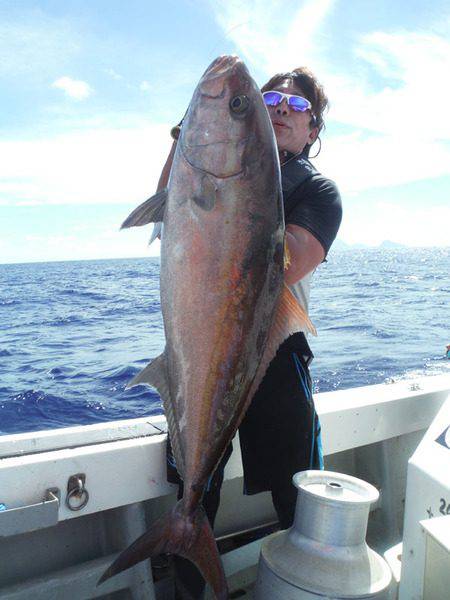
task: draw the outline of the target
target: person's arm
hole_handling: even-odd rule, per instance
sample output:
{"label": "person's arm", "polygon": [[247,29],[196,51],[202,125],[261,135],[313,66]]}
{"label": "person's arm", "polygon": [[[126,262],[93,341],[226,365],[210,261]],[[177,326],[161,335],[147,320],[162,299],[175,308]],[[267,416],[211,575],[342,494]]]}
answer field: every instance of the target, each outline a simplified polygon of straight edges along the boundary
{"label": "person's arm", "polygon": [[318,175],[304,183],[298,191],[297,205],[290,209],[287,218],[285,240],[290,257],[290,263],[285,272],[285,280],[288,285],[294,284],[316,268],[325,258],[337,234],[342,219],[342,207],[339,192],[334,182]]}
{"label": "person's arm", "polygon": [[284,273],[285,281],[289,286],[296,283],[311,271],[315,269],[325,258],[325,251],[322,245],[313,234],[304,228],[294,224],[288,224],[286,227],[286,242],[289,254],[290,263]]}

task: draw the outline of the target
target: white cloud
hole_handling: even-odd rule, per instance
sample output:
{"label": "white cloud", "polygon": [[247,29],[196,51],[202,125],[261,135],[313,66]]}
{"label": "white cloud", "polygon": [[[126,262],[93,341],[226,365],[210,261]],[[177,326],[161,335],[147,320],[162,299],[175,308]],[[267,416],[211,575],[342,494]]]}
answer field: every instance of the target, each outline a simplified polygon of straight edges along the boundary
{"label": "white cloud", "polygon": [[117,73],[114,69],[110,68],[106,69],[105,68],[105,73],[109,75],[112,79],[117,80],[122,80],[123,78],[123,76]]}
{"label": "white cloud", "polygon": [[428,140],[418,143],[417,139],[400,135],[367,134],[357,130],[353,134],[329,137],[324,133],[323,150],[314,162],[319,170],[337,182],[343,195],[355,193],[376,188],[388,187],[448,175],[450,171],[450,148],[443,142]]}
{"label": "white cloud", "polygon": [[75,30],[70,22],[63,18],[52,17],[38,9],[30,10],[25,9],[17,20],[13,21],[4,18],[0,23],[0,75],[12,75],[16,77],[20,74],[39,79],[45,77],[56,68],[60,68],[74,57],[79,54],[82,43],[82,36]]}
{"label": "white cloud", "polygon": [[288,30],[286,38],[286,45],[283,53],[277,52],[275,57],[271,57],[269,64],[271,74],[273,72],[286,70],[286,54],[296,64],[293,66],[305,65],[314,70],[315,66],[318,62],[319,58],[318,49],[320,48],[321,32],[324,26],[331,14],[335,4],[335,0],[306,0],[294,16]]}
{"label": "white cloud", "polygon": [[160,252],[160,243],[157,239],[149,248],[148,243],[151,233],[151,226],[119,231],[116,221],[109,224],[101,223],[95,232],[91,227],[88,234],[76,232],[66,234],[44,235],[35,234],[31,235],[24,235],[23,239],[6,240],[2,245],[2,253],[1,262],[29,262],[31,257],[33,261],[70,260],[80,260],[96,258],[121,258],[145,256],[158,256]]}
{"label": "white cloud", "polygon": [[2,167],[0,179],[0,204],[39,204],[139,203],[152,194],[156,187],[162,167],[169,151],[171,143],[169,124],[153,124],[142,123],[132,128],[124,129],[94,129],[42,139],[0,141],[0,163]]}
{"label": "white cloud", "polygon": [[52,87],[60,89],[64,91],[66,95],[77,100],[83,100],[89,97],[93,92],[92,88],[90,87],[88,83],[80,80],[75,80],[67,76],[65,76],[58,79],[52,83]]}
{"label": "white cloud", "polygon": [[[359,68],[359,76],[325,73],[325,82],[332,101],[330,116],[336,121],[382,133],[413,136],[418,140],[450,140],[450,114],[441,108],[450,105],[450,91],[445,74],[450,63],[450,42],[443,37],[431,33],[400,31],[391,33],[381,32],[374,32],[361,37],[353,49]],[[386,82],[383,88],[376,90],[367,78],[363,78],[364,68],[368,65],[372,66],[380,78]]]}
{"label": "white cloud", "polygon": [[412,210],[395,202],[389,201],[381,201],[369,207],[363,206],[355,207],[350,211],[344,211],[344,216],[338,237],[348,243],[362,243],[375,246],[386,240],[390,240],[410,246],[448,246],[448,224],[450,220],[450,206],[426,206]]}
{"label": "white cloud", "polygon": [[142,81],[140,85],[140,89],[145,92],[149,91],[151,90],[151,86],[149,82],[147,81]]}
{"label": "white cloud", "polygon": [[379,91],[367,86],[363,78],[359,81],[346,75],[327,75],[326,88],[332,100],[330,114],[331,130],[334,122],[343,123],[353,128],[353,134],[346,136],[325,137],[324,150],[320,160],[325,172],[335,178],[345,190],[354,191],[401,184],[450,174],[450,114],[441,108],[450,105],[450,90],[442,73],[447,72],[450,61],[450,43],[443,38],[430,34],[409,32],[387,33],[378,32],[361,37],[361,45],[355,48],[355,53],[370,64],[385,77],[392,79],[392,83]]}
{"label": "white cloud", "polygon": [[[345,68],[335,66],[334,56],[328,53],[334,47],[325,31],[337,3],[333,0],[304,0],[297,9],[286,14],[284,1],[278,0],[269,4],[263,0],[243,4],[238,0],[210,3],[216,19],[226,35],[236,45],[236,50],[254,70],[259,68],[267,78],[279,71],[285,71],[301,64],[310,67],[324,84],[331,101],[330,120],[384,134],[413,133],[421,139],[450,139],[450,112],[442,109],[450,104],[450,89],[446,75],[450,61],[450,20],[443,19],[438,33],[430,31],[409,31],[405,30],[375,31],[350,39],[335,39],[334,43],[349,44],[353,59],[346,61]],[[377,81],[385,81],[381,88]],[[376,77],[368,71],[374,69]]]}
{"label": "white cloud", "polygon": [[[335,67],[334,57],[326,52],[334,44],[320,43],[335,4],[332,0],[306,0],[285,17],[284,1],[269,3],[259,0],[243,5],[237,0],[225,3],[211,3],[218,23],[236,46],[236,50],[249,64],[251,71],[261,69],[266,77],[302,64],[312,68],[324,85],[331,102],[331,107],[326,119],[330,127],[324,136],[323,150],[317,162],[324,173],[336,179],[343,191],[353,192],[376,187],[395,185],[450,174],[450,112],[445,109],[450,103],[450,89],[446,75],[450,61],[450,44],[448,40],[449,20],[440,29],[440,33],[421,31],[370,32],[350,42],[354,60],[346,62],[345,69]],[[353,133],[346,136],[332,134],[342,124]],[[338,43],[350,43],[339,39]]]}
{"label": "white cloud", "polygon": [[262,70],[267,76],[296,67],[300,64],[307,64],[313,67],[316,63],[317,37],[323,24],[330,15],[336,0],[306,0],[296,12],[290,7],[287,12],[285,0],[274,0],[269,3],[263,0],[244,3],[240,0],[222,0],[218,2],[211,2],[211,8],[215,13],[216,19],[227,37],[234,42],[241,56],[250,64]]}

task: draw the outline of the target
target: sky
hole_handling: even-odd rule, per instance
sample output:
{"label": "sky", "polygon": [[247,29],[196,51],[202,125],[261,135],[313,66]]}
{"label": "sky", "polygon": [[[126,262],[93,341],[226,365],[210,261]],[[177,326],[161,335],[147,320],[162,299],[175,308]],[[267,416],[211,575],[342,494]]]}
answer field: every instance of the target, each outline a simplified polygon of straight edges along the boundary
{"label": "sky", "polygon": [[150,0],[20,0],[0,0],[0,263],[144,256],[159,254],[159,241],[148,247],[151,227],[119,231],[120,224],[133,208],[153,194],[171,144],[170,129],[183,116],[199,78],[212,60],[220,54],[238,54],[260,86],[274,73],[308,65],[323,84],[330,101],[320,155],[312,161],[322,173],[336,181],[343,199],[344,217],[338,239],[348,244],[379,245],[384,239],[412,246],[449,246],[450,214],[450,99],[450,9],[447,1],[435,0],[377,0],[167,0],[163,3]]}

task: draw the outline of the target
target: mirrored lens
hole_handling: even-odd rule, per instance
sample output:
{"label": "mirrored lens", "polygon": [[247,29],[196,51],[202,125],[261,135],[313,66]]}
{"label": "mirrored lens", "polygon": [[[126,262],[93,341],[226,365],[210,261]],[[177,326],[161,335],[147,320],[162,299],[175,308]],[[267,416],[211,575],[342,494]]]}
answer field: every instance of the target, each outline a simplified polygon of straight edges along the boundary
{"label": "mirrored lens", "polygon": [[266,105],[271,106],[277,106],[282,100],[283,95],[278,92],[272,91],[268,91],[263,93],[263,98]]}
{"label": "mirrored lens", "polygon": [[288,103],[291,108],[296,111],[300,111],[303,112],[311,108],[311,106],[310,102],[306,99],[300,96],[292,96],[288,98]]}
{"label": "mirrored lens", "polygon": [[301,96],[284,94],[282,92],[274,91],[268,91],[263,93],[263,97],[264,101],[267,106],[276,106],[280,104],[285,97],[290,107],[295,111],[299,111],[303,112],[309,109],[311,109],[311,105],[309,101]]}

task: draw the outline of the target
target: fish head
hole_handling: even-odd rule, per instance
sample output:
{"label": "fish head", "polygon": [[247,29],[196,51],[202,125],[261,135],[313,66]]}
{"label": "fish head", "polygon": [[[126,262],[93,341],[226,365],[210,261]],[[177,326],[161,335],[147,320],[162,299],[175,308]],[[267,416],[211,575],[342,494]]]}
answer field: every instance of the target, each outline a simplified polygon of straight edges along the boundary
{"label": "fish head", "polygon": [[219,56],[206,70],[195,91],[182,127],[180,140],[181,151],[186,161],[194,168],[221,179],[237,176],[243,173],[247,178],[252,170],[255,174],[262,167],[261,162],[266,154],[270,161],[277,160],[276,143],[269,117],[259,89],[249,73],[244,63],[236,56]]}

